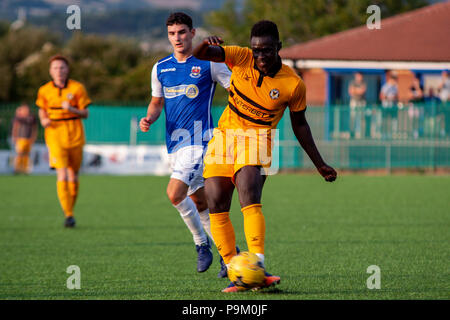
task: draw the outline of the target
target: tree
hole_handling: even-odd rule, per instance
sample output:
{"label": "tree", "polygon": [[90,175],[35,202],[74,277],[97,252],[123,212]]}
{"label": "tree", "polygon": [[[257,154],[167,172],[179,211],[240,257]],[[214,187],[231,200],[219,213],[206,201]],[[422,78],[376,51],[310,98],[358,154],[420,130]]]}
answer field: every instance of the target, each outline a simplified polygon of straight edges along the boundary
{"label": "tree", "polygon": [[20,88],[23,87],[21,83],[21,77],[18,73],[18,68],[20,71],[20,64],[24,62],[28,58],[34,53],[40,52],[45,43],[58,43],[58,38],[43,28],[25,27],[17,30],[9,30],[0,37],[0,71],[2,75],[0,83],[0,100],[8,101],[13,100],[19,100],[23,99]]}
{"label": "tree", "polygon": [[86,88],[93,99],[104,102],[115,101],[120,101],[124,102],[133,101],[139,101],[143,102],[149,100],[150,84],[150,75],[153,64],[165,55],[158,53],[153,53],[151,57],[146,57],[136,41],[112,36],[106,38],[95,35],[85,35],[78,33],[72,37],[65,49],[68,55],[73,61],[71,76],[85,84]]}
{"label": "tree", "polygon": [[134,40],[109,36],[88,35],[75,31],[69,41],[61,45],[55,34],[46,29],[27,28],[6,31],[0,39],[0,72],[2,76],[0,80],[0,101],[27,101],[31,103],[35,101],[38,88],[50,80],[48,62],[50,57],[58,52],[67,56],[70,62],[70,77],[84,84],[90,96],[94,102],[100,101],[105,103],[118,102],[127,103],[131,101],[145,104],[149,101],[150,93],[150,75],[153,64],[168,53],[154,52],[148,57],[140,48],[138,42]]}
{"label": "tree", "polygon": [[387,17],[424,6],[429,3],[425,0],[316,0],[312,1],[290,0],[265,1],[255,0],[245,0],[242,11],[237,6],[235,0],[227,0],[222,9],[213,12],[206,16],[207,26],[209,25],[212,32],[221,35],[227,43],[239,44],[248,46],[251,27],[256,22],[263,19],[271,20],[277,23],[282,41],[285,46],[309,40],[355,27],[363,25],[368,17],[366,10],[368,6],[374,4],[380,6],[382,19]]}

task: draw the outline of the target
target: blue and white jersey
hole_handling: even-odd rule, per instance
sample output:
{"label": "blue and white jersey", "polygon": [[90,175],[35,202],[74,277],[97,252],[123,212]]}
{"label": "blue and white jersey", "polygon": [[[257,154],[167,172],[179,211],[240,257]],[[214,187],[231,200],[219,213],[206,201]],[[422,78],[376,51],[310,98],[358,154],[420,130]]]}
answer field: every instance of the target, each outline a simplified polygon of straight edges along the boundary
{"label": "blue and white jersey", "polygon": [[211,132],[214,126],[211,114],[211,106],[217,81],[225,88],[229,88],[231,73],[225,64],[200,60],[191,56],[180,63],[173,54],[154,64],[152,71],[152,97],[164,97],[164,105],[166,117],[166,142],[168,153],[172,153],[182,147],[190,145],[201,145],[206,146],[212,135]]}

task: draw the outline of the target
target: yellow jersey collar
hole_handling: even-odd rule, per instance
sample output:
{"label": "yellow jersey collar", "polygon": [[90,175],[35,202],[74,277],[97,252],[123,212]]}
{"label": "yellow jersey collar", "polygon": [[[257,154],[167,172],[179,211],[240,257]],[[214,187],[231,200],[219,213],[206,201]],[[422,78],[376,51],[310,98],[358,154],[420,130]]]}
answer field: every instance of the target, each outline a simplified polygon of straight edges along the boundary
{"label": "yellow jersey collar", "polygon": [[53,80],[52,81],[53,86],[58,89],[63,89],[67,88],[69,80],[69,78],[67,78],[65,82],[63,87],[61,88],[57,86]]}

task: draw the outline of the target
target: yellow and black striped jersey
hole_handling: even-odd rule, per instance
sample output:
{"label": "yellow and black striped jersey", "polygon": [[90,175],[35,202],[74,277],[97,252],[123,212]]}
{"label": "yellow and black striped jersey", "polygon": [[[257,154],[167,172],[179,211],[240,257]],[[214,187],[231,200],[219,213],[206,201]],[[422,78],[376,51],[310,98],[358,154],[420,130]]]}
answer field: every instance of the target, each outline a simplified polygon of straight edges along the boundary
{"label": "yellow and black striped jersey", "polygon": [[224,46],[225,58],[225,62],[232,71],[230,91],[228,105],[224,111],[219,121],[219,129],[234,129],[238,128],[247,129],[251,128],[260,129],[275,129],[283,114],[287,106],[293,112],[304,110],[306,107],[306,88],[301,78],[289,66],[282,64],[279,70],[273,75],[264,75],[255,67],[255,63],[251,49],[234,46]]}
{"label": "yellow and black striped jersey", "polygon": [[85,143],[84,129],[80,117],[73,113],[62,108],[62,103],[67,100],[73,108],[77,108],[81,110],[86,108],[91,102],[83,85],[75,80],[68,79],[64,88],[59,88],[51,81],[40,87],[37,96],[36,105],[46,111],[51,121],[51,125],[45,129],[45,138],[48,145],[54,144],[66,148],[70,148],[82,145]]}

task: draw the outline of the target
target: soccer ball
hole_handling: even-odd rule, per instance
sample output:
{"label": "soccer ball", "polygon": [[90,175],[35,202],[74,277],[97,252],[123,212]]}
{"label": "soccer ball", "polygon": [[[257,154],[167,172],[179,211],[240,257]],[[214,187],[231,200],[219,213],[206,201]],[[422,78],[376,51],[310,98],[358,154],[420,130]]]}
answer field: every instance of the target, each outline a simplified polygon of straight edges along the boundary
{"label": "soccer ball", "polygon": [[233,257],[228,267],[228,276],[231,282],[238,287],[242,287],[248,289],[254,288],[259,286],[264,283],[265,275],[265,271],[262,262],[256,254],[248,252],[241,252],[241,253]]}

